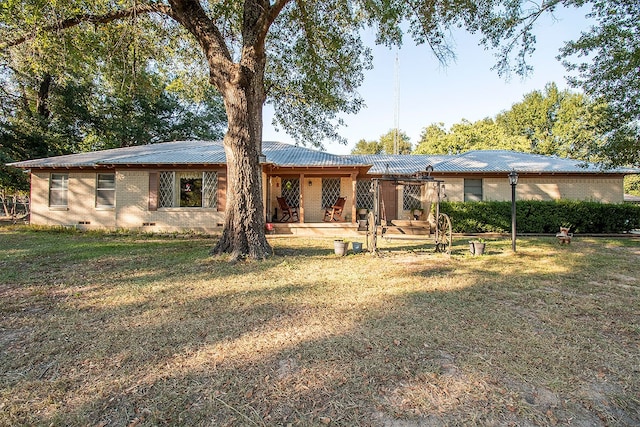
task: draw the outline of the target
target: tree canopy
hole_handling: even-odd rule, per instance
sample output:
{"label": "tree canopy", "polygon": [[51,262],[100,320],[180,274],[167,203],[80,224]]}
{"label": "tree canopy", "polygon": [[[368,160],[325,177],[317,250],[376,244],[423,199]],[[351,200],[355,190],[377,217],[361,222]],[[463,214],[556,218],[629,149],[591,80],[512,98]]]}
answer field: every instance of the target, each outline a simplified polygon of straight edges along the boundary
{"label": "tree canopy", "polygon": [[521,151],[526,151],[527,146],[526,141],[523,137],[509,134],[492,119],[488,118],[473,123],[464,119],[460,122],[452,125],[448,131],[442,123],[430,125],[423,129],[420,140],[414,152],[416,154],[456,154],[471,150],[494,149],[507,149]]}
{"label": "tree canopy", "polygon": [[[0,156],[3,163],[33,158],[181,139],[205,138],[218,140],[223,134],[226,120],[220,96],[206,81],[202,72],[187,77],[185,67],[189,62],[171,69],[170,61],[177,58],[173,53],[161,51],[148,40],[130,25],[123,25],[120,31],[108,31],[78,35],[84,46],[66,34],[59,36],[63,46],[53,47],[51,41],[34,42],[32,46],[21,45],[0,54],[0,109]],[[2,184],[9,187],[22,187],[26,185],[23,175],[3,166],[0,176]]]}
{"label": "tree canopy", "polygon": [[579,72],[569,80],[574,86],[583,89],[586,94],[606,104],[608,109],[606,126],[602,130],[606,138],[591,144],[588,148],[591,153],[610,165],[623,165],[634,164],[640,167],[640,9],[637,0],[608,0],[593,2],[590,16],[596,23],[577,40],[568,42],[562,50],[560,57],[568,70]]}
{"label": "tree canopy", "polygon": [[380,136],[380,140],[371,141],[367,141],[363,139],[359,141],[351,152],[353,154],[411,154],[412,150],[412,145],[408,136],[404,131],[397,129],[392,129]]}
{"label": "tree canopy", "polygon": [[503,149],[547,155],[553,155],[591,161],[601,160],[591,152],[589,147],[605,138],[601,130],[607,123],[607,108],[601,103],[592,100],[583,94],[566,90],[560,91],[555,83],[550,83],[542,90],[537,90],[524,95],[522,101],[514,104],[510,109],[498,114],[495,118],[487,118],[472,123],[464,119],[447,130],[443,124],[431,124],[424,129],[415,153],[424,154],[437,154],[458,153],[471,150],[490,149]]}

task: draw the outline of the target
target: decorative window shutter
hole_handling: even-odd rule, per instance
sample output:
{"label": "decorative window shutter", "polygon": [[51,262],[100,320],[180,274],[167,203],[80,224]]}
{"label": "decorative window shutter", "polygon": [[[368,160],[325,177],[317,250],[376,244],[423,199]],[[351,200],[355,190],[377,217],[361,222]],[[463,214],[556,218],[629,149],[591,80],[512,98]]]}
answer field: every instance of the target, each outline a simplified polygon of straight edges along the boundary
{"label": "decorative window shutter", "polygon": [[148,211],[157,211],[158,205],[158,172],[149,172],[149,192]]}
{"label": "decorative window shutter", "polygon": [[226,207],[226,187],[227,189],[226,180],[227,175],[225,170],[217,171],[218,175],[218,186],[217,211],[225,211]]}

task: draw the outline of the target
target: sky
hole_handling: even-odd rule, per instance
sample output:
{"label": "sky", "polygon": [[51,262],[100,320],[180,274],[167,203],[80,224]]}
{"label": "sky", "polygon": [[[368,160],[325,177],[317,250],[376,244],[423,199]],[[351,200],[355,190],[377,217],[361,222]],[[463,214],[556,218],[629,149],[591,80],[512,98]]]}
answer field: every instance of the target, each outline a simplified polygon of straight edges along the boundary
{"label": "sky", "polygon": [[[338,132],[348,140],[347,145],[329,141],[324,142],[324,147],[327,152],[335,154],[348,154],[360,139],[377,140],[395,126],[397,105],[399,129],[407,134],[415,148],[424,127],[434,123],[444,123],[446,128],[465,119],[472,122],[488,117],[493,117],[522,100],[524,95],[535,90],[543,90],[547,83],[555,82],[560,89],[569,88],[565,78],[568,73],[556,57],[565,41],[578,39],[581,31],[589,28],[584,9],[562,9],[538,22],[535,29],[536,41],[536,50],[529,60],[534,69],[531,75],[524,79],[514,75],[509,80],[490,68],[496,63],[495,52],[478,45],[479,37],[463,32],[453,34],[453,44],[456,60],[445,66],[441,65],[426,45],[415,46],[410,39],[406,39],[401,49],[391,49],[373,44],[373,33],[365,33],[364,38],[372,49],[373,57],[373,69],[365,72],[365,80],[359,91],[366,105],[358,114],[342,116],[346,124]],[[272,125],[273,111],[268,104],[264,110],[264,122],[263,139],[288,143],[295,143],[282,129],[278,133]],[[396,54],[399,62],[396,67]]]}

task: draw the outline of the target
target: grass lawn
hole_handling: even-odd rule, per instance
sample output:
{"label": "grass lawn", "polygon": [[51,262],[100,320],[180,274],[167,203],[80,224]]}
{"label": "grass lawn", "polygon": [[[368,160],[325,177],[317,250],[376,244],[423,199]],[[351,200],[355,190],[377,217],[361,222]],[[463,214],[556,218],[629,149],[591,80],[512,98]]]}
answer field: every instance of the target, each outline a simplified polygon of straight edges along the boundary
{"label": "grass lawn", "polygon": [[510,253],[510,239],[489,241],[484,257],[470,257],[466,240],[457,241],[451,256],[433,253],[433,243],[379,241],[383,250],[379,258],[365,254],[335,257],[332,240],[270,237],[276,255],[263,262],[230,263],[207,255],[215,240],[204,237],[86,234],[0,227],[0,425],[141,426],[164,425],[207,426],[335,425],[346,426],[532,425],[615,426],[640,425],[640,240],[575,237],[571,246],[559,246],[554,238],[518,238],[518,254]]}

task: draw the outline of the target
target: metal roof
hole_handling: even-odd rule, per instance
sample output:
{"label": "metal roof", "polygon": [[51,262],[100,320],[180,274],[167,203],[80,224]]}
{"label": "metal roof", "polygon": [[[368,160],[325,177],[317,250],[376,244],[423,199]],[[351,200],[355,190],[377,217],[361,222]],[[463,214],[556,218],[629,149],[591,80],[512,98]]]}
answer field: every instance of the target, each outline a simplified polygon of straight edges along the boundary
{"label": "metal roof", "polygon": [[604,170],[599,166],[572,159],[503,150],[473,150],[450,158],[434,166],[438,172],[472,173],[477,172],[508,172],[512,170],[520,172],[553,173],[600,173],[604,172],[617,173],[637,173],[637,170],[629,169],[616,169]]}
{"label": "metal roof", "polygon": [[368,155],[349,155],[345,156],[364,164],[373,165],[369,171],[370,174],[399,174],[410,175],[419,172],[425,171],[426,167],[431,164],[435,169],[437,165],[452,157],[443,155],[397,155],[372,154]]}
{"label": "metal roof", "polygon": [[157,165],[172,164],[188,165],[191,164],[226,164],[226,157],[223,146],[221,142],[207,141],[179,141],[175,142],[147,145],[147,150],[139,153],[133,153],[115,158],[107,158],[100,161],[99,164],[104,165],[112,164],[115,165],[140,165],[153,164]]}
{"label": "metal roof", "polygon": [[268,163],[272,163],[278,166],[289,167],[329,167],[352,166],[350,167],[370,165],[372,163],[364,163],[350,156],[346,156],[336,155],[320,151],[298,146],[282,143],[270,141],[265,141],[263,144],[263,154],[266,155]]}
{"label": "metal roof", "polygon": [[[111,165],[146,165],[151,164],[158,165],[165,164],[169,165],[182,164],[226,164],[226,157],[222,141],[176,141],[170,142],[105,150],[45,158],[12,163],[11,165],[22,168],[57,168],[106,166]],[[350,158],[288,144],[270,141],[264,141],[263,146],[263,153],[267,157],[267,162],[286,167],[307,166],[317,167],[354,166],[363,166],[363,164]]]}
{"label": "metal roof", "polygon": [[[265,141],[262,146],[267,162],[282,167],[346,167],[371,166],[369,174],[413,174],[424,170],[429,165],[433,166],[436,173],[466,173],[507,172],[514,170],[521,172],[550,173],[640,173],[638,169],[622,168],[606,170],[592,164],[586,165],[582,162],[570,159],[516,152],[505,150],[478,150],[456,155],[337,155],[294,145],[270,141]],[[163,165],[222,164],[226,163],[226,155],[221,141],[176,141],[163,143],[105,150],[17,162],[10,165],[22,168],[57,168],[88,167],[118,165]]]}
{"label": "metal roof", "polygon": [[160,149],[161,147],[167,149],[173,148],[175,150],[184,146],[182,142],[167,142],[169,143],[136,146],[104,150],[74,154],[37,159],[11,163],[12,166],[23,168],[41,167],[48,168],[89,167],[93,167],[102,164],[110,164],[122,158],[142,155],[147,153],[152,149]]}

